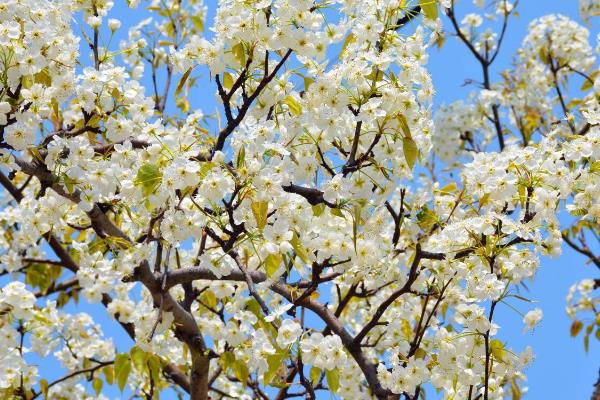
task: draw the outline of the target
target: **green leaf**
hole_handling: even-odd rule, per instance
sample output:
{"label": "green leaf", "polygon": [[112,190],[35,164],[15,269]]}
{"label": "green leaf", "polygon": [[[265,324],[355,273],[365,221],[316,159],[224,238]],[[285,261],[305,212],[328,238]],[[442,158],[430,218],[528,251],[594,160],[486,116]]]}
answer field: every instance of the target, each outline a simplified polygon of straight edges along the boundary
{"label": "green leaf", "polygon": [[244,385],[245,385],[248,380],[249,375],[249,371],[245,363],[246,362],[244,362],[240,360],[236,360],[232,365],[233,372],[235,377]]}
{"label": "green leaf", "polygon": [[150,354],[147,353],[137,346],[135,346],[131,348],[130,352],[131,360],[132,360],[134,365],[138,371],[143,371],[146,367],[146,363]]}
{"label": "green leaf", "polygon": [[47,380],[45,379],[41,379],[39,383],[40,385],[41,390],[44,399],[47,399],[48,394],[49,384]]}
{"label": "green leaf", "polygon": [[274,274],[277,272],[282,261],[282,256],[278,253],[276,254],[270,254],[266,257],[265,262],[265,267],[267,278],[269,278]]}
{"label": "green leaf", "polygon": [[511,385],[511,390],[512,400],[520,400],[522,396],[521,390],[518,385],[516,381],[516,378],[512,377],[510,381]]}
{"label": "green leaf", "polygon": [[309,374],[309,378],[311,382],[311,383],[315,384],[314,383],[318,382],[319,379],[321,374],[321,370],[318,368],[313,366],[310,371]]}
{"label": "green leaf", "polygon": [[419,0],[419,4],[421,7],[423,13],[426,18],[434,20],[438,18],[437,0]]}
{"label": "green leaf", "polygon": [[111,365],[110,365],[103,368],[102,369],[103,374],[105,375],[106,381],[109,385],[112,385],[114,382],[114,367]]}
{"label": "green leaf", "polygon": [[206,304],[209,307],[213,309],[218,305],[219,300],[211,290],[206,290],[202,293],[201,297],[202,303]]}
{"label": "green leaf", "polygon": [[50,269],[47,265],[43,264],[31,264],[27,270],[25,277],[25,283],[30,285],[34,287],[40,288],[42,292],[49,288],[53,281],[52,277],[50,274]]}
{"label": "green leaf", "polygon": [[531,303],[535,303],[536,301],[526,298],[526,297],[515,294],[511,295],[511,296],[523,301]]}
{"label": "green leaf", "polygon": [[353,240],[354,250],[356,251],[358,232],[358,228],[359,228],[362,211],[362,207],[359,205],[354,205],[353,214]]}
{"label": "green leaf", "polygon": [[255,298],[249,298],[246,302],[246,306],[248,311],[252,312],[258,319],[263,318],[261,311],[261,307],[260,306]]}
{"label": "green leaf", "polygon": [[312,205],[313,215],[317,217],[321,215],[324,211],[325,207],[325,205],[321,203],[321,204]]}
{"label": "green leaf", "polygon": [[159,357],[155,355],[151,355],[148,360],[148,364],[150,375],[152,378],[153,382],[158,382],[160,378],[160,376],[162,372],[162,368],[161,361]]}
{"label": "green leaf", "polygon": [[314,79],[303,74],[299,72],[295,71],[294,74],[303,79],[304,85],[304,91],[307,91],[312,83],[314,83]]}
{"label": "green leaf", "polygon": [[314,84],[314,79],[305,76],[303,79],[304,83],[304,89],[305,91],[309,89],[312,84],[313,82]]}
{"label": "green leaf", "polygon": [[244,66],[246,62],[246,56],[243,43],[241,42],[232,47],[232,52],[235,58],[241,66]]}
{"label": "green leaf", "polygon": [[116,356],[114,365],[115,373],[118,385],[121,391],[123,391],[127,382],[128,377],[131,371],[131,360],[129,354],[123,353]]}
{"label": "green leaf", "polygon": [[405,116],[401,114],[398,114],[397,117],[401,129],[405,137],[412,138],[411,131]]}
{"label": "green leaf", "polygon": [[245,146],[241,146],[241,147],[238,153],[236,163],[236,167],[239,169],[245,166]]}
{"label": "green leaf", "polygon": [[103,382],[100,378],[96,377],[94,377],[92,385],[94,390],[96,394],[98,397],[101,392],[103,386]]}
{"label": "green leaf", "polygon": [[346,51],[348,46],[356,41],[356,38],[353,33],[350,33],[345,39],[343,43],[339,54],[338,59],[342,59]]}
{"label": "green leaf", "polygon": [[582,91],[586,91],[592,89],[594,84],[594,81],[600,72],[600,70],[595,71],[589,75],[589,79],[586,78],[580,90]]}
{"label": "green leaf", "polygon": [[142,190],[145,196],[147,196],[154,192],[161,182],[162,178],[162,173],[157,165],[148,163],[146,163],[140,167],[137,173],[136,178],[134,182],[137,186],[141,186]]}
{"label": "green leaf", "polygon": [[410,169],[412,170],[416,162],[417,157],[418,153],[418,149],[413,139],[409,137],[403,137],[403,150],[406,161]]}
{"label": "green leaf", "polygon": [[223,85],[226,89],[230,90],[232,88],[234,81],[233,83],[233,79],[230,73],[226,72],[224,72],[223,77]]}
{"label": "green leaf", "polygon": [[410,338],[412,335],[412,327],[409,321],[405,319],[402,319],[401,321],[401,325],[400,329],[403,334],[405,338]]}
{"label": "green leaf", "polygon": [[263,376],[264,382],[265,385],[269,385],[280,369],[282,365],[285,366],[284,361],[287,355],[287,351],[281,351],[274,354],[267,356],[268,369]]}
{"label": "green leaf", "polygon": [[377,82],[383,80],[384,76],[384,72],[374,67],[369,75],[366,76],[366,78],[374,82]]}
{"label": "green leaf", "polygon": [[234,362],[235,362],[235,358],[234,354],[230,351],[226,351],[221,354],[220,359],[220,363],[223,369],[226,370],[231,367]]}
{"label": "green leaf", "polygon": [[289,95],[284,99],[284,103],[287,104],[289,108],[292,113],[293,114],[297,116],[301,114],[302,112],[302,108],[301,106],[296,100],[293,96]]}
{"label": "green leaf", "polygon": [[492,354],[496,360],[497,360],[503,363],[506,352],[504,344],[499,340],[497,339],[492,339],[490,342],[490,347]]}
{"label": "green leaf", "polygon": [[525,205],[527,198],[527,191],[525,185],[519,184],[517,187],[519,196],[519,200],[521,207],[525,207]]}
{"label": "green leaf", "polygon": [[309,263],[308,255],[307,255],[306,251],[301,242],[295,231],[290,242],[295,252],[302,261],[306,263]]}
{"label": "green leaf", "polygon": [[586,327],[586,331],[584,337],[584,347],[586,354],[589,350],[589,339],[592,332],[595,326],[594,324],[591,324]]}
{"label": "green leaf", "polygon": [[577,320],[574,320],[570,328],[570,333],[571,337],[575,337],[579,334],[583,327],[583,323],[581,321]]}
{"label": "green leaf", "polygon": [[327,370],[325,371],[325,375],[327,380],[328,386],[331,391],[331,392],[336,393],[339,389],[339,370],[336,368],[332,370]]}
{"label": "green leaf", "polygon": [[600,161],[595,161],[590,164],[589,171],[591,173],[599,172],[600,170]]}
{"label": "green leaf", "polygon": [[415,352],[414,355],[415,359],[423,359],[426,357],[427,353],[426,351],[419,347]]}
{"label": "green leaf", "polygon": [[34,81],[37,83],[43,84],[45,86],[51,86],[52,82],[51,76],[48,72],[48,68],[44,68],[44,69],[34,75]]}
{"label": "green leaf", "polygon": [[261,230],[266,226],[268,213],[268,201],[260,201],[252,203],[251,208],[257,224],[257,227]]}
{"label": "green leaf", "polygon": [[174,93],[175,97],[179,97],[179,95],[190,75],[194,67],[190,67],[182,76],[178,84]]}
{"label": "green leaf", "polygon": [[117,247],[124,250],[124,249],[128,249],[132,247],[132,243],[127,240],[123,238],[116,236],[108,236],[104,239],[107,243],[107,244],[111,245],[111,248]]}
{"label": "green leaf", "polygon": [[451,183],[439,189],[437,191],[443,194],[453,194],[457,192],[458,191],[458,187],[456,183],[454,182]]}
{"label": "green leaf", "polygon": [[338,217],[345,218],[345,217],[342,212],[341,209],[337,208],[331,208],[330,211],[331,214]]}
{"label": "green leaf", "polygon": [[202,12],[191,17],[192,22],[194,27],[200,32],[202,32],[204,29],[204,20],[202,17]]}

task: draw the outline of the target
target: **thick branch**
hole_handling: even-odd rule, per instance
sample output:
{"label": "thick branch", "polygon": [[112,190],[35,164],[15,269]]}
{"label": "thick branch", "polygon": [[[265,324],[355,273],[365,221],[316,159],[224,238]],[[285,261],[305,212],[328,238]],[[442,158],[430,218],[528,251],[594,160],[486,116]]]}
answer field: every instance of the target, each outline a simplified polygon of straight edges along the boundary
{"label": "thick branch", "polygon": [[[71,193],[67,192],[63,186],[58,183],[58,178],[48,171],[44,165],[40,165],[33,162],[28,162],[15,157],[15,161],[24,173],[37,177],[43,187],[49,187],[58,194],[70,200],[76,204],[81,202],[82,193],[77,188]],[[94,204],[91,210],[86,213],[92,222],[93,229],[101,236],[109,235],[128,240],[127,235],[120,230],[104,213],[97,204]]]}
{"label": "thick branch", "polygon": [[317,189],[313,188],[308,188],[291,183],[288,185],[281,186],[285,192],[298,194],[303,197],[307,200],[309,204],[313,205],[324,204],[331,208],[336,208],[335,204],[329,202],[324,199],[323,192]]}

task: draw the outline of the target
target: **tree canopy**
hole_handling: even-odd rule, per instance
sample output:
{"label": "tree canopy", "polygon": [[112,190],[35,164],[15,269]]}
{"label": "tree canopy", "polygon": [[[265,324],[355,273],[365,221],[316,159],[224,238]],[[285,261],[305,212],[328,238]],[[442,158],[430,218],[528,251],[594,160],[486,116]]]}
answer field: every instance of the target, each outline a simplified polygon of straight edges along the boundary
{"label": "tree canopy", "polygon": [[[136,398],[247,399],[315,398],[323,391],[343,399],[425,399],[425,392],[437,390],[447,399],[520,399],[533,349],[517,352],[497,337],[496,309],[516,303],[529,310],[522,318],[525,331],[536,327],[544,313],[517,289],[535,276],[542,255],[559,257],[564,242],[600,269],[600,256],[588,242],[600,236],[600,46],[584,26],[560,14],[533,20],[509,70],[491,72],[518,7],[519,0],[473,0],[479,12],[463,12],[464,0],[220,0],[213,20],[202,0],[127,0],[132,14],[145,7],[152,17],[129,29],[127,40],[111,40],[123,26],[111,14],[111,0],[0,0],[0,182],[4,188],[0,216],[0,397],[11,399],[103,399],[106,386],[115,384]],[[428,55],[447,40],[460,40],[482,68],[469,98],[443,106],[433,104],[434,85],[427,69]],[[600,336],[600,279],[591,278],[574,284],[566,300],[573,336],[582,335],[585,346]],[[102,304],[132,340],[130,348],[119,348],[95,317],[68,306],[82,301]],[[46,379],[43,369],[26,357],[54,358],[68,373],[58,380]],[[580,11],[586,20],[600,13],[597,0],[580,0]],[[197,108],[197,98],[216,96],[219,110]]]}

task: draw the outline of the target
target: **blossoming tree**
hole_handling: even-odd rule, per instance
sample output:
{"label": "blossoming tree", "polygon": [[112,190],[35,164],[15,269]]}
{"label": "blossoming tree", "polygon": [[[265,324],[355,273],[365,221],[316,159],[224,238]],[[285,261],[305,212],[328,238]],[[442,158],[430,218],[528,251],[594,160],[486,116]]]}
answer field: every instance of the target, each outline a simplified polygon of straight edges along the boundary
{"label": "blossoming tree", "polygon": [[[516,56],[513,70],[491,73],[517,3],[508,0],[474,1],[482,12],[467,15],[454,0],[220,0],[214,21],[206,21],[207,7],[199,0],[128,1],[131,8],[146,7],[153,17],[129,30],[129,39],[117,44],[110,42],[121,23],[110,17],[111,0],[0,0],[0,134],[3,198],[0,214],[2,287],[0,291],[0,389],[1,398],[100,399],[109,384],[146,399],[189,394],[191,399],[316,397],[325,390],[345,399],[420,399],[432,387],[449,399],[520,399],[524,368],[533,360],[530,348],[518,355],[496,337],[495,310],[508,300],[526,301],[515,289],[536,274],[540,254],[559,256],[563,241],[600,268],[600,256],[586,240],[600,235],[600,74],[587,29],[564,16],[551,15],[534,21]],[[434,89],[426,68],[429,50],[453,36],[467,47],[482,68],[481,87],[466,100],[434,109],[431,102]],[[585,342],[600,335],[597,290],[599,279],[576,283],[568,297],[573,336],[581,332]],[[118,348],[91,315],[71,311],[78,301],[102,304],[132,340],[130,348]],[[68,373],[52,381],[28,356],[55,358]],[[207,116],[192,103],[201,96],[216,96],[220,109]],[[523,318],[526,329],[535,327],[543,313],[533,308]],[[585,18],[598,14],[597,1],[580,1]],[[573,216],[570,224],[563,226],[556,215],[564,208]],[[574,81],[582,88],[568,97]]]}

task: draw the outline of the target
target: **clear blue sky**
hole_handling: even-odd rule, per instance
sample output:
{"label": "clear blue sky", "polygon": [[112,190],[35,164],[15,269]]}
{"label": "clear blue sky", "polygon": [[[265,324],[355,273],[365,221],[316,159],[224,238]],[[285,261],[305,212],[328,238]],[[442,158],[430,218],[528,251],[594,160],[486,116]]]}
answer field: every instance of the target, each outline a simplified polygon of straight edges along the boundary
{"label": "clear blue sky", "polygon": [[[510,342],[511,347],[521,351],[528,345],[533,346],[537,360],[527,372],[529,392],[524,398],[530,400],[563,399],[589,399],[600,365],[600,344],[592,338],[588,355],[584,351],[581,337],[573,340],[569,335],[570,320],[565,313],[565,296],[570,285],[580,279],[598,276],[598,271],[584,264],[584,259],[565,247],[562,258],[556,260],[544,259],[535,282],[530,284],[530,291],[526,296],[539,302],[535,306],[543,308],[545,316],[541,324],[532,334],[522,334],[521,317],[504,305],[498,308],[497,319],[501,327],[500,339]],[[471,88],[462,86],[465,79],[481,79],[480,67],[463,45],[453,38],[449,38],[441,50],[432,50],[429,67],[437,93],[435,99],[437,105],[466,97]],[[522,0],[519,6],[520,17],[511,21],[505,43],[493,69],[492,77],[498,78],[497,73],[510,65],[511,59],[526,33],[528,23],[535,18],[550,13],[562,13],[580,22],[576,0]],[[67,308],[70,312],[85,311],[93,315],[98,323],[102,325],[107,336],[112,336],[116,347],[121,351],[127,351],[132,343],[122,330],[106,313],[103,307],[81,303]],[[123,24],[116,39],[125,35],[128,27],[148,16],[141,7],[135,11],[127,9],[122,0],[118,0],[110,16],[121,19]],[[193,105],[201,106],[207,114],[214,111],[216,103],[212,92],[197,89],[192,93],[195,99],[202,99],[202,103],[193,101]],[[42,375],[51,381],[65,374],[55,361],[30,359],[39,362]],[[209,14],[207,26],[211,26],[216,4],[216,0],[208,0]],[[471,1],[461,0],[458,8],[459,20],[463,16]],[[104,393],[111,398],[128,398],[113,387]],[[524,313],[534,306],[521,302],[512,303]],[[594,42],[599,29],[600,20],[591,29]],[[175,397],[167,392],[163,398],[169,399]],[[435,393],[428,393],[428,399],[436,398]],[[147,94],[151,95],[151,88],[147,85]],[[89,51],[82,46],[84,53]]]}

